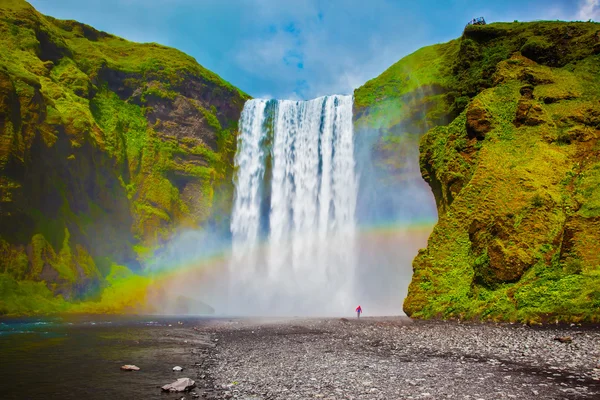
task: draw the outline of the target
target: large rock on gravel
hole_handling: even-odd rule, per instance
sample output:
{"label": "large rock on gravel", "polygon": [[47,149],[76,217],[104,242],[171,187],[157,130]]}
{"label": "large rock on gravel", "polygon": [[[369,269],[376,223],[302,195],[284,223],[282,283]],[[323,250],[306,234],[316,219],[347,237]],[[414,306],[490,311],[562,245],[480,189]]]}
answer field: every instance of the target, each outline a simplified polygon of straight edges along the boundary
{"label": "large rock on gravel", "polygon": [[126,371],[139,371],[140,369],[140,368],[134,365],[124,365],[120,367],[121,370]]}
{"label": "large rock on gravel", "polygon": [[183,392],[188,391],[195,387],[195,381],[189,378],[181,378],[170,384],[165,385],[160,388],[164,391],[173,392]]}

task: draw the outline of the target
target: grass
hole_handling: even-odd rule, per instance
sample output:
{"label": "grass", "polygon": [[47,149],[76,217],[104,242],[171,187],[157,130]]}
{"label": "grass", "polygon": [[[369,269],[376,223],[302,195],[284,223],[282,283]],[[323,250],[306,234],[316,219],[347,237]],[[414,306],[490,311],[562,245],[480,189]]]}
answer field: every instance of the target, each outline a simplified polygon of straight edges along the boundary
{"label": "grass", "polygon": [[455,40],[448,43],[425,47],[405,57],[385,71],[379,76],[367,82],[354,92],[355,109],[361,118],[358,123],[377,128],[383,126],[389,127],[398,123],[404,119],[408,113],[404,106],[406,96],[413,93],[418,96],[423,87],[435,85],[443,89],[439,83],[445,81],[445,76],[449,74],[446,61],[457,48],[459,42]]}

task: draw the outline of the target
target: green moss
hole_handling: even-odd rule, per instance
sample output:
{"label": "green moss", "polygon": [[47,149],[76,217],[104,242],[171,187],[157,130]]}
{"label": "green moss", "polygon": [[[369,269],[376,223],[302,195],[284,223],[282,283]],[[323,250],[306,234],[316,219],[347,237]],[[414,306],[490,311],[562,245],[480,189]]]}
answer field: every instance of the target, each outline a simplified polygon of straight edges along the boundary
{"label": "green moss", "polygon": [[127,164],[130,175],[134,175],[139,167],[140,160],[148,138],[148,124],[140,107],[123,101],[114,93],[110,91],[104,85],[92,100],[90,104],[90,108],[96,122],[105,134],[105,147],[109,154],[116,158],[117,162]]}
{"label": "green moss", "polygon": [[53,81],[58,83],[63,87],[69,89],[78,96],[87,98],[91,83],[88,76],[81,71],[79,69],[75,63],[69,58],[63,58],[58,65],[51,69],[51,77]]}
{"label": "green moss", "polygon": [[114,263],[111,267],[110,272],[106,278],[107,282],[111,284],[118,282],[118,281],[130,278],[135,275],[127,267],[118,265]]}
{"label": "green moss", "polygon": [[60,276],[63,277],[72,282],[76,281],[76,274],[74,270],[73,265],[74,260],[71,252],[70,241],[70,234],[67,228],[65,228],[65,234],[62,247],[58,255],[58,259],[55,265],[55,267],[59,273]]}
{"label": "green moss", "polygon": [[154,249],[140,244],[138,244],[133,246],[133,251],[137,254],[138,260],[142,261],[146,261],[147,260],[153,255]]}
{"label": "green moss", "polygon": [[145,103],[148,96],[152,96],[163,99],[173,100],[177,97],[178,93],[176,91],[167,89],[162,85],[158,83],[151,84],[153,85],[148,85],[142,95],[142,102]]}
{"label": "green moss", "polygon": [[216,165],[223,162],[221,155],[213,151],[206,146],[202,144],[201,145],[193,147],[190,151],[191,154],[198,155],[202,156],[210,165]]}
{"label": "green moss", "polygon": [[0,254],[3,254],[0,258],[0,273],[7,274],[18,280],[26,279],[29,261],[24,248],[16,248],[4,240],[0,238]]}
{"label": "green moss", "polygon": [[530,271],[519,285],[514,293],[519,319],[534,321],[551,320],[570,320],[575,322],[582,321],[598,322],[597,305],[593,305],[593,300],[600,289],[600,281],[596,278],[574,273],[563,274],[540,264]]}
{"label": "green moss", "polygon": [[579,211],[579,214],[587,218],[600,217],[600,163],[597,163],[588,168],[582,173],[578,175],[578,179],[575,182],[575,199],[582,205]]}
{"label": "green moss", "polygon": [[39,280],[45,267],[50,267],[55,270],[58,274],[59,279],[69,282],[75,282],[77,277],[76,273],[75,260],[71,252],[70,237],[69,231],[65,227],[62,247],[57,255],[54,249],[42,234],[37,234],[32,237],[31,244],[32,253],[31,260],[32,268],[28,275],[29,279]]}
{"label": "green moss", "polygon": [[387,107],[391,105],[385,100],[392,100],[425,86],[439,83],[447,72],[446,57],[457,49],[458,41],[454,40],[445,44],[425,47],[405,57],[376,78],[369,81],[355,91],[355,106],[360,109],[369,107],[373,105]]}
{"label": "green moss", "polygon": [[203,114],[207,121],[209,125],[210,126],[217,131],[220,131],[222,128],[215,114],[205,109],[202,110]]}
{"label": "green moss", "polygon": [[50,245],[46,241],[43,235],[37,234],[32,237],[31,245],[32,247],[32,257],[31,262],[32,266],[31,275],[36,277],[41,275],[45,263],[45,259],[50,258],[55,258],[54,251]]}
{"label": "green moss", "polygon": [[54,314],[66,311],[70,306],[61,296],[57,296],[49,290],[43,282],[22,281],[18,281],[10,275],[4,273],[0,273],[0,315],[20,315],[43,314]]}

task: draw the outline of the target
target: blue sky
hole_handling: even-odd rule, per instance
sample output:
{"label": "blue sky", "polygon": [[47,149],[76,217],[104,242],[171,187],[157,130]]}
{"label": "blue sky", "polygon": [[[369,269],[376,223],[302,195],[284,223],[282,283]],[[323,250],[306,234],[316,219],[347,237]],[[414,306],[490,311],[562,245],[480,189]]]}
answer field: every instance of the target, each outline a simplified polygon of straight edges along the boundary
{"label": "blue sky", "polygon": [[333,93],[348,94],[355,88],[379,74],[399,59],[423,46],[446,41],[460,36],[466,22],[475,16],[483,16],[489,21],[527,21],[540,19],[589,20],[600,21],[600,0],[504,0],[500,1],[460,0],[417,1],[413,0],[131,0],[30,0],[31,4],[44,14],[63,19],[74,19],[137,42],[155,42],[177,48],[195,57],[198,62],[254,97],[296,98],[305,99]]}

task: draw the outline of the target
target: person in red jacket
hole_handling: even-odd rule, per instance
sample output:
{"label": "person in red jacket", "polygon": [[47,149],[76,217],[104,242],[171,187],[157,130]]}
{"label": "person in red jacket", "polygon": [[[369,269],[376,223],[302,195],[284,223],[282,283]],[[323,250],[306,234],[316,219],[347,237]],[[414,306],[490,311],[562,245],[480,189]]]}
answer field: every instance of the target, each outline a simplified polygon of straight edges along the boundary
{"label": "person in red jacket", "polygon": [[362,309],[360,305],[358,305],[358,306],[355,311],[356,311],[357,315],[357,318],[360,318],[360,314],[362,313]]}

